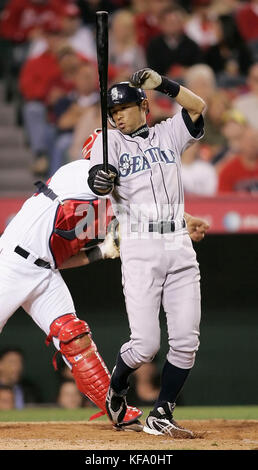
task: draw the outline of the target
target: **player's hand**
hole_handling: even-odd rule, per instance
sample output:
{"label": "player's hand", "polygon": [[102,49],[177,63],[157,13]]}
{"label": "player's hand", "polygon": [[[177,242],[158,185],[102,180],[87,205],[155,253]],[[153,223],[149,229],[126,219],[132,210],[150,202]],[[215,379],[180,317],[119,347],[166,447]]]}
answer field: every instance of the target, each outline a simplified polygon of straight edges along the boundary
{"label": "player's hand", "polygon": [[206,233],[209,228],[209,224],[204,220],[190,215],[187,215],[186,220],[187,224],[187,228],[191,239],[195,242],[199,242],[205,237]]}
{"label": "player's hand", "polygon": [[153,70],[149,68],[145,68],[136,72],[131,76],[130,81],[133,87],[140,88],[148,90],[149,89],[154,89],[160,85],[162,81],[162,77],[156,72]]}
{"label": "player's hand", "polygon": [[105,259],[109,258],[114,259],[120,256],[120,234],[119,225],[117,221],[117,219],[113,219],[110,223],[108,227],[108,232],[105,238],[103,243],[101,245],[100,244],[103,257]]}
{"label": "player's hand", "polygon": [[114,181],[117,175],[113,172],[109,170],[107,174],[104,170],[98,170],[96,173],[94,180],[94,189],[98,192],[102,194],[107,194],[111,192],[114,188]]}

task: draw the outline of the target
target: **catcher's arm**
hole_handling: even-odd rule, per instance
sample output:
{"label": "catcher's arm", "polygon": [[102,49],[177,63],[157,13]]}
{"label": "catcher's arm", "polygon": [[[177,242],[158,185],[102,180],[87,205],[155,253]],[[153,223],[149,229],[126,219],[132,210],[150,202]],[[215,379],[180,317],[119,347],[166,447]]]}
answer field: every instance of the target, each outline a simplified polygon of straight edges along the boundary
{"label": "catcher's arm", "polygon": [[[113,219],[109,226],[109,230],[103,242],[96,246],[79,252],[79,253],[65,261],[59,268],[60,270],[85,266],[91,263],[104,259],[114,259],[120,257],[120,252],[119,247],[120,243],[119,226],[117,220]],[[209,224],[202,219],[193,216],[185,212],[184,217],[186,221],[188,231],[192,241],[197,242],[201,241],[209,228]]]}
{"label": "catcher's arm", "polygon": [[66,260],[58,269],[60,270],[85,266],[91,263],[104,259],[114,259],[119,257],[119,244],[116,233],[117,222],[116,225],[114,224],[107,234],[103,242],[95,246],[88,249],[82,250],[80,252]]}
{"label": "catcher's arm", "polygon": [[209,228],[209,224],[204,220],[193,216],[185,212],[184,217],[186,221],[189,234],[192,241],[197,242],[201,241],[204,237],[206,233]]}
{"label": "catcher's arm", "polygon": [[80,251],[80,252],[73,256],[68,259],[62,263],[62,265],[58,267],[59,270],[63,270],[66,269],[79,267],[84,266],[89,264],[90,262],[88,258],[85,254],[85,251]]}

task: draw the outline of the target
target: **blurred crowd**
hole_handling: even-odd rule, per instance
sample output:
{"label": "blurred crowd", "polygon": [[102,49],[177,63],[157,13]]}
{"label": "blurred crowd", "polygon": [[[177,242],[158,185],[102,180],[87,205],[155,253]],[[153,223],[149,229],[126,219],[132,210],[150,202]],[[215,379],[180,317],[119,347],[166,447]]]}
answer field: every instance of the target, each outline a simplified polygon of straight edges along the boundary
{"label": "blurred crowd", "polygon": [[21,349],[14,347],[8,347],[0,350],[0,410],[21,409],[28,405],[32,405],[40,402],[41,400],[40,392],[34,384],[24,378],[24,354]]}
{"label": "blurred crowd", "polygon": [[[28,366],[24,352],[20,348],[14,347],[7,347],[0,350],[0,410],[24,409],[24,408],[41,406],[46,403],[42,396],[42,391],[39,386],[27,379],[25,373]],[[129,399],[134,405],[143,406],[152,406],[156,400],[158,396],[160,388],[160,378],[156,362],[145,364],[141,367],[141,373],[137,370],[132,376]],[[62,359],[58,367],[57,377],[58,379],[56,397],[53,403],[47,403],[50,405],[65,409],[74,409],[90,407],[94,408],[95,406],[91,401],[81,394],[77,387],[70,369]]]}
{"label": "blurred crowd", "polygon": [[[128,79],[135,70],[148,67],[186,86],[205,100],[207,107],[205,114],[205,137],[185,151],[182,157],[183,184],[187,195],[209,196],[232,191],[255,193],[258,189],[258,0],[245,1],[229,0],[104,0],[0,0],[0,26],[1,76],[5,89],[5,99],[16,107],[17,123],[23,127],[27,143],[33,153],[34,161],[31,170],[35,176],[47,178],[63,164],[81,157],[83,143],[92,131],[101,126],[101,120],[95,37],[95,14],[97,10],[109,11],[110,28],[109,37],[109,84]],[[157,123],[178,111],[176,103],[158,92],[150,91],[148,97],[150,102],[149,125]]]}

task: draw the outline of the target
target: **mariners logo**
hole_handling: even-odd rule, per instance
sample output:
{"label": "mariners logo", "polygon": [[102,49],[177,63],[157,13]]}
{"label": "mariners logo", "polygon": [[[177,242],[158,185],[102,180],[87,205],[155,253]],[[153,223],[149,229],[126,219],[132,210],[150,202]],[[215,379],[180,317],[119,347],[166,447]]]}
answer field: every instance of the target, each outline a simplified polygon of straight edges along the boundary
{"label": "mariners logo", "polygon": [[150,169],[153,164],[160,163],[167,164],[171,164],[175,163],[175,156],[174,152],[170,149],[162,150],[158,147],[152,147],[144,151],[144,155],[131,155],[127,153],[123,153],[119,158],[119,175],[122,177],[126,177],[133,174]]}
{"label": "mariners logo", "polygon": [[113,101],[116,101],[117,100],[119,96],[118,90],[115,86],[111,91],[111,96]]}

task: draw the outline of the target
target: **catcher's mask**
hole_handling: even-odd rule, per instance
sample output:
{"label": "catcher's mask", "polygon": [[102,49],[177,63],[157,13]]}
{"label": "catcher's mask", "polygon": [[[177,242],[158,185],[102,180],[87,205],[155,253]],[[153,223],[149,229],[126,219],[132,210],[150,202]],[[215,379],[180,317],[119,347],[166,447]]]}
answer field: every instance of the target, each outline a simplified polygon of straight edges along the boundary
{"label": "catcher's mask", "polygon": [[[139,106],[143,100],[147,98],[146,94],[144,90],[140,88],[136,88],[130,85],[130,82],[122,82],[115,84],[108,90],[107,95],[107,99],[108,119],[110,123],[113,127],[117,127],[112,117],[111,109],[116,105],[124,104],[129,103],[135,103]],[[149,110],[145,113],[147,114]]]}

